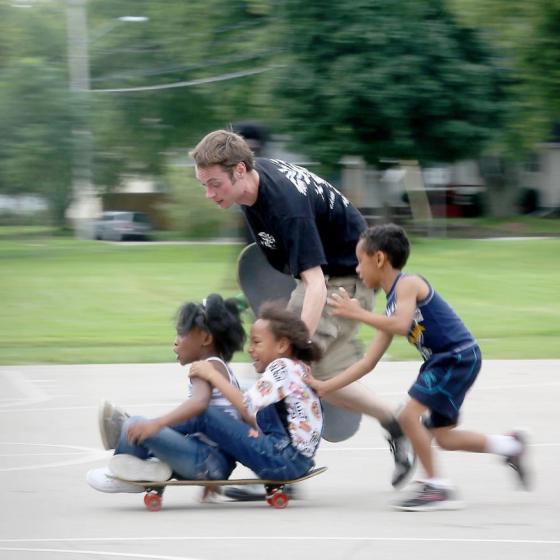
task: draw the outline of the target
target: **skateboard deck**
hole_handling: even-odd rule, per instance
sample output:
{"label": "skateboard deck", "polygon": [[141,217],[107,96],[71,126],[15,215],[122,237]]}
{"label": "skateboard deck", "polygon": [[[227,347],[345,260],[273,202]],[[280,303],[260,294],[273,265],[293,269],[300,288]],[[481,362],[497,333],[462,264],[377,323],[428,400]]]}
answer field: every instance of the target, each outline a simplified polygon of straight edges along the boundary
{"label": "skateboard deck", "polygon": [[252,311],[256,315],[261,305],[267,301],[281,301],[287,303],[291,293],[296,286],[296,282],[292,276],[279,272],[268,263],[265,256],[256,243],[252,243],[244,248],[238,258],[238,281]]}
{"label": "skateboard deck", "polygon": [[273,507],[280,509],[285,508],[288,504],[289,499],[284,490],[284,485],[299,483],[314,477],[326,471],[328,467],[318,467],[310,471],[300,478],[283,481],[253,478],[218,480],[182,480],[172,479],[165,481],[133,481],[117,477],[113,478],[138,486],[145,489],[146,493],[144,497],[144,502],[147,509],[151,511],[159,511],[162,506],[162,496],[164,489],[168,486],[200,486],[208,488],[215,488],[221,486],[237,486],[263,484],[266,490],[266,502]]}
{"label": "skateboard deck", "polygon": [[[290,276],[282,273],[273,268],[267,261],[265,256],[256,243],[248,244],[238,256],[238,280],[240,287],[254,314],[256,315],[261,305],[266,301],[281,301],[287,303],[291,293],[296,286],[295,280]],[[322,438],[331,442],[344,441],[356,433],[361,421],[361,414],[342,409],[322,400],[324,421]]]}

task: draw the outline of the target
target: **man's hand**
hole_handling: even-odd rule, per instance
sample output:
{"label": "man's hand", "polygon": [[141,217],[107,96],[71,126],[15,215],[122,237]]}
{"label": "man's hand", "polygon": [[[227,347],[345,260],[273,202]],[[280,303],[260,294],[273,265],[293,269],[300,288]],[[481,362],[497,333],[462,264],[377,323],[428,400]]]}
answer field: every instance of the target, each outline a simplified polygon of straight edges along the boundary
{"label": "man's hand", "polygon": [[157,434],[162,428],[159,422],[155,420],[142,420],[135,423],[128,427],[127,438],[130,444],[135,444],[142,443],[146,439]]}
{"label": "man's hand", "polygon": [[360,314],[363,310],[357,299],[350,298],[346,290],[342,287],[340,287],[337,292],[333,293],[327,300],[327,302],[332,308],[331,314],[337,316],[353,319],[359,319]]}
{"label": "man's hand", "polygon": [[200,378],[210,383],[212,382],[211,379],[213,374],[217,373],[215,368],[207,361],[198,361],[192,363],[189,372],[189,377],[193,378],[196,377]]}

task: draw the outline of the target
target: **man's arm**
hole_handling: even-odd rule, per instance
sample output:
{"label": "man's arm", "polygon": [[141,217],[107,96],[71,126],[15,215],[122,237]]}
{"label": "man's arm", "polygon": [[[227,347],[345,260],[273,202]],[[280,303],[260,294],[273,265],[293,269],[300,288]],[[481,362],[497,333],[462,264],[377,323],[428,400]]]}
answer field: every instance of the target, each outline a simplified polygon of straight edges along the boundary
{"label": "man's arm", "polygon": [[318,380],[309,376],[306,377],[306,381],[321,397],[327,394],[337,390],[359,379],[375,368],[378,362],[385,352],[391,343],[393,336],[385,332],[379,331],[368,348],[364,357],[341,373],[325,381]]}
{"label": "man's arm", "polygon": [[301,314],[301,318],[307,326],[311,337],[315,332],[320,320],[323,309],[326,303],[327,295],[326,281],[321,267],[317,266],[301,272],[300,276],[305,286],[305,292]]}

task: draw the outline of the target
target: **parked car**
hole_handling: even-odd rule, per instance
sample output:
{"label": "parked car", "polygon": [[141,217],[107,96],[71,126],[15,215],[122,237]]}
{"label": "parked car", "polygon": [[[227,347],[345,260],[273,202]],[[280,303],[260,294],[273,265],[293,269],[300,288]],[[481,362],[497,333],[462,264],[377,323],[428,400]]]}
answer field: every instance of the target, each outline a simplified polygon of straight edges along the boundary
{"label": "parked car", "polygon": [[141,212],[123,211],[108,211],[103,213],[101,218],[94,222],[93,235],[95,239],[100,240],[123,241],[129,239],[140,239],[147,240],[152,232],[152,227],[147,215]]}

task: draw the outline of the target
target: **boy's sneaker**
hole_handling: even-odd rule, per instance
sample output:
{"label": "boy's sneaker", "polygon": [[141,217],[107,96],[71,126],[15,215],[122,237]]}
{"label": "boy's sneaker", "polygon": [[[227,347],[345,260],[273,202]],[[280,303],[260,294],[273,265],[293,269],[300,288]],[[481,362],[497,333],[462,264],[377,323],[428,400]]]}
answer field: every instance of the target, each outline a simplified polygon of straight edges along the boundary
{"label": "boy's sneaker", "polygon": [[527,443],[528,437],[526,432],[518,430],[509,434],[521,444],[521,450],[515,455],[505,457],[505,463],[514,470],[518,477],[520,486],[526,490],[530,490],[530,473],[527,464],[527,449],[528,445]]}
{"label": "boy's sneaker", "polygon": [[115,449],[121,433],[122,426],[129,417],[129,415],[108,401],[102,401],[99,406],[98,413],[98,417],[99,429],[102,442],[105,449]]}
{"label": "boy's sneaker", "polygon": [[124,454],[117,454],[112,456],[109,462],[109,469],[113,475],[121,479],[132,481],[142,481],[159,482],[166,481],[172,477],[172,469],[168,464],[156,458],[151,458],[144,460],[132,455]]}
{"label": "boy's sneaker", "polygon": [[392,486],[396,488],[400,486],[412,475],[416,461],[416,457],[409,440],[404,435],[397,438],[388,436],[387,439],[391,452],[394,458],[395,466],[392,477]]}
{"label": "boy's sneaker", "polygon": [[423,511],[450,510],[455,510],[463,508],[462,502],[458,501],[452,490],[448,488],[442,488],[436,487],[426,482],[422,482],[416,492],[410,497],[393,505],[395,509],[403,511],[414,511],[418,512]]}
{"label": "boy's sneaker", "polygon": [[112,493],[139,493],[144,492],[144,488],[136,485],[134,485],[111,477],[112,474],[107,467],[89,470],[86,476],[87,483],[93,488],[101,492]]}

